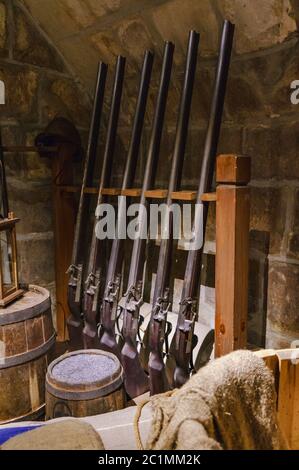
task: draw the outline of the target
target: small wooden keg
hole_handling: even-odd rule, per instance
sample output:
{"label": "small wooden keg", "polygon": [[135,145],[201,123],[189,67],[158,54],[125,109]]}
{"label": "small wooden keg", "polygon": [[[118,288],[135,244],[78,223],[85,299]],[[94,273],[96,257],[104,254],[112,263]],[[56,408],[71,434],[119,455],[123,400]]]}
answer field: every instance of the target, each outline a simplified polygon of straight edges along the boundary
{"label": "small wooden keg", "polygon": [[113,354],[100,350],[80,350],[67,353],[55,360],[49,365],[46,378],[46,419],[51,419],[63,416],[82,417],[96,415],[125,408],[126,400],[123,382],[123,369],[117,357]]}
{"label": "small wooden keg", "polygon": [[48,364],[52,357],[50,357],[55,341],[55,333],[52,321],[50,296],[48,290],[31,284],[28,289],[20,299],[0,310],[0,424],[34,418],[44,413],[45,397],[45,377]]}

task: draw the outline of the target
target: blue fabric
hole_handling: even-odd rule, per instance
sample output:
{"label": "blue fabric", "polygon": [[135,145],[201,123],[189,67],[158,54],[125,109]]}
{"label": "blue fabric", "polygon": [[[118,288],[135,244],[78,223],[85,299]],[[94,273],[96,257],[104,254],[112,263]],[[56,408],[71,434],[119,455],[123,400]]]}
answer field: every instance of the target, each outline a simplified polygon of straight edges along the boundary
{"label": "blue fabric", "polygon": [[1,425],[0,428],[0,445],[1,445],[11,438],[19,434],[21,434],[28,431],[33,430],[37,428],[43,426],[41,425],[30,425],[32,426],[16,427],[9,427],[1,429]]}

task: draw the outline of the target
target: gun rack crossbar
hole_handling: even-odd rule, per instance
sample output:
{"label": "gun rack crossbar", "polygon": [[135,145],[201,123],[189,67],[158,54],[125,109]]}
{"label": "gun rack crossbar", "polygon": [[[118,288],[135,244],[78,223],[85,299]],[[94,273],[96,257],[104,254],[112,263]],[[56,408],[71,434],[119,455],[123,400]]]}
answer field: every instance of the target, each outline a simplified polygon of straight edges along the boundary
{"label": "gun rack crossbar", "polygon": [[[121,195],[129,197],[140,197],[141,193],[141,188],[133,188],[122,190],[119,188],[104,188],[100,191],[102,195],[117,196]],[[172,199],[180,201],[195,201],[197,196],[197,192],[190,190],[172,192]],[[145,196],[150,199],[166,199],[168,195],[168,191],[164,189],[153,189],[145,192]],[[64,186],[62,185],[57,187],[63,192],[72,193],[77,193],[81,191],[81,188],[78,186]],[[207,202],[216,202],[216,193],[205,193],[201,196],[201,200]],[[94,187],[88,187],[84,189],[84,193],[98,195],[98,188]]]}

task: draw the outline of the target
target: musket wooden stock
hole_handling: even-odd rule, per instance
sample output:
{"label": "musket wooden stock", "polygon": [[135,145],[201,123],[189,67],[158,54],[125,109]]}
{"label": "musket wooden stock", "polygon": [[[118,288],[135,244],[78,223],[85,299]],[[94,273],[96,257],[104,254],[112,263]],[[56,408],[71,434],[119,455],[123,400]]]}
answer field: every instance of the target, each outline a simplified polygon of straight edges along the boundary
{"label": "musket wooden stock", "polygon": [[82,277],[83,273],[83,264],[85,233],[85,225],[88,219],[89,205],[89,195],[85,195],[85,188],[91,186],[95,162],[100,126],[104,97],[105,86],[107,73],[107,65],[101,62],[99,65],[95,93],[93,108],[90,127],[86,157],[78,210],[76,224],[71,264],[68,270],[69,275],[68,292],[68,303],[71,313],[67,320],[67,324],[70,341],[69,346],[71,350],[82,348],[83,344],[82,337],[83,323],[82,319],[83,281]]}
{"label": "musket wooden stock", "polygon": [[153,187],[157,168],[167,99],[172,66],[174,46],[171,42],[166,42],[165,44],[159,91],[158,93],[145,171],[140,201],[140,206],[142,209],[139,213],[139,236],[134,240],[129,273],[128,285],[125,297],[125,305],[123,315],[123,346],[121,352],[121,360],[124,371],[124,378],[125,388],[128,395],[133,398],[146,392],[149,388],[149,382],[148,377],[144,371],[140,362],[137,342],[137,338],[140,321],[140,307],[143,301],[142,296],[143,273],[146,251],[146,239],[140,235],[147,231],[149,219],[149,203],[145,195],[146,191]]}
{"label": "musket wooden stock", "polygon": [[[201,232],[204,236],[206,226],[208,207],[208,203],[202,201],[202,194],[211,190],[221,124],[226,89],[232,46],[234,30],[234,25],[228,21],[224,21],[220,47],[220,51],[217,68],[208,126],[206,136],[196,203],[197,205],[197,217],[195,217],[192,231],[196,238]],[[203,242],[201,246],[190,250],[188,254],[176,331],[170,349],[171,354],[167,363],[168,372],[168,376],[172,380],[175,387],[181,386],[188,380],[191,369],[193,348],[195,343],[193,334],[194,328],[194,323],[196,319],[198,303],[197,299],[200,285],[200,280],[203,246]]]}
{"label": "musket wooden stock", "polygon": [[[115,327],[118,300],[121,277],[121,272],[124,253],[124,240],[118,237],[116,232],[116,237],[113,241],[108,266],[104,294],[100,309],[100,330],[99,347],[120,357],[120,352],[117,341]],[[153,60],[153,55],[150,51],[146,51],[144,58],[138,95],[131,137],[123,179],[122,190],[132,187],[134,179],[139,152],[146,105],[150,83]],[[122,224],[126,213],[126,198],[121,195],[118,211],[118,226]]]}
{"label": "musket wooden stock", "polygon": [[[161,393],[166,391],[170,388],[165,371],[163,347],[165,338],[165,333],[167,321],[167,314],[169,307],[169,291],[170,275],[173,245],[173,222],[172,211],[169,212],[168,229],[169,236],[161,240],[157,272],[150,323],[143,340],[143,347],[142,351],[144,364],[148,362],[148,368],[150,379],[150,388],[151,394]],[[187,137],[195,75],[197,61],[199,40],[199,34],[192,30],[189,35],[184,82],[182,88],[180,107],[178,117],[175,143],[168,191],[167,206],[170,207],[172,203],[172,193],[180,188],[183,163],[184,159]]]}
{"label": "musket wooden stock", "polygon": [[[101,270],[103,261],[105,257],[103,240],[96,238],[96,226],[98,221],[97,217],[95,217],[90,250],[87,277],[85,283],[83,307],[84,319],[83,340],[85,349],[94,349],[99,348],[98,327],[99,300],[101,279]],[[108,126],[99,187],[97,207],[105,200],[102,194],[102,189],[109,186],[111,177],[112,166],[120,108],[123,86],[126,58],[119,56],[116,63],[114,84],[112,94]]]}

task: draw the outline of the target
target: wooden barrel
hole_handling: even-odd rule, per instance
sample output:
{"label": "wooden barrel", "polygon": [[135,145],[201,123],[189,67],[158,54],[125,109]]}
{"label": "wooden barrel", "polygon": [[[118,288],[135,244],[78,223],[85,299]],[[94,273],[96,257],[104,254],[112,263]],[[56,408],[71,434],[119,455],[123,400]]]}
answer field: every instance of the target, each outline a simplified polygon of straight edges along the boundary
{"label": "wooden barrel", "polygon": [[113,354],[100,350],[81,350],[67,353],[55,360],[49,365],[46,378],[46,419],[51,419],[64,416],[80,417],[96,415],[125,408],[126,402],[125,393],[123,383],[123,369],[117,357]]}
{"label": "wooden barrel", "polygon": [[23,297],[6,307],[0,310],[0,424],[34,418],[44,413],[45,399],[45,377],[48,364],[52,358],[51,355],[55,341],[55,333],[52,321],[50,296],[47,290],[38,286],[30,285],[29,290],[25,292]]}

